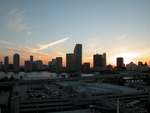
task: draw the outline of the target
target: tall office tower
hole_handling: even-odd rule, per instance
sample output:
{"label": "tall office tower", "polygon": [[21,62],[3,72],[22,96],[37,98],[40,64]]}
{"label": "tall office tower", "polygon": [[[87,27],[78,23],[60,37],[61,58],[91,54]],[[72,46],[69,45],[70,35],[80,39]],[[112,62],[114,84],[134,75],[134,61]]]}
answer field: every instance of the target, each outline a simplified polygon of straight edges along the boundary
{"label": "tall office tower", "polygon": [[48,65],[49,69],[52,71],[54,71],[56,68],[56,59],[51,59],[53,60],[49,62]]}
{"label": "tall office tower", "polygon": [[36,70],[41,71],[43,68],[43,62],[41,60],[37,60],[36,63]]}
{"label": "tall office tower", "polygon": [[33,62],[33,57],[34,56],[30,55],[30,61]]}
{"label": "tall office tower", "polygon": [[69,53],[67,54],[66,55],[66,67],[67,71],[74,71],[74,54],[73,53]]}
{"label": "tall office tower", "polygon": [[0,61],[0,70],[2,70],[2,61]]}
{"label": "tall office tower", "polygon": [[15,55],[14,53],[13,60],[13,71],[15,72],[19,72],[20,64],[20,55],[16,53]]}
{"label": "tall office tower", "polygon": [[25,60],[24,67],[25,72],[31,72],[32,70],[31,61],[27,60],[26,62]]}
{"label": "tall office tower", "polygon": [[7,72],[9,67],[9,58],[10,57],[6,56],[4,58],[4,71]]}
{"label": "tall office tower", "polygon": [[74,67],[75,65],[74,69],[75,67],[75,71],[81,71],[82,69],[82,44],[76,44],[75,48],[74,49]]}
{"label": "tall office tower", "polygon": [[56,71],[58,72],[62,71],[62,57],[56,57]]}
{"label": "tall office tower", "polygon": [[118,71],[122,71],[124,66],[124,59],[122,57],[118,57],[117,60],[117,69]]}
{"label": "tall office tower", "polygon": [[34,56],[30,55],[30,59],[31,71],[33,70],[33,57]]}
{"label": "tall office tower", "polygon": [[103,66],[105,70],[106,68],[106,53],[103,53]]}
{"label": "tall office tower", "polygon": [[93,60],[94,64],[93,62],[93,67],[101,67],[102,69],[103,65],[103,56],[100,54],[96,54],[92,57],[95,58]]}
{"label": "tall office tower", "polygon": [[30,62],[33,62],[33,57],[34,56],[30,55]]}
{"label": "tall office tower", "polygon": [[83,72],[90,72],[90,63],[89,62],[85,62],[83,65]]}

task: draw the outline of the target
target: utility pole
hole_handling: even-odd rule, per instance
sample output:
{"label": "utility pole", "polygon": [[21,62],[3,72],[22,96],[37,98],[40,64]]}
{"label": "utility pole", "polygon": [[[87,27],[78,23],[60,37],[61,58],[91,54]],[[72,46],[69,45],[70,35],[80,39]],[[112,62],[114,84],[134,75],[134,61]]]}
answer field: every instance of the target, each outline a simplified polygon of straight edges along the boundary
{"label": "utility pole", "polygon": [[117,113],[119,113],[119,98],[117,98]]}

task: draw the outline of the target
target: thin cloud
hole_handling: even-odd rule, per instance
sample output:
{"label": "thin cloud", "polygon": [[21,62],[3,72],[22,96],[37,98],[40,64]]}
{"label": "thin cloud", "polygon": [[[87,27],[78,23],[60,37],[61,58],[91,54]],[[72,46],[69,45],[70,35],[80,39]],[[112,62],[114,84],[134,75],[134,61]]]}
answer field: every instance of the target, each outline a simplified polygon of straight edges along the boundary
{"label": "thin cloud", "polygon": [[27,31],[27,35],[31,35],[33,33],[30,31],[32,28],[32,27],[28,25],[27,21],[26,20],[24,14],[25,16],[25,11],[20,11],[16,8],[15,8],[9,12],[7,16],[6,23],[9,29],[11,29],[17,31],[26,30]]}
{"label": "thin cloud", "polygon": [[23,54],[29,56],[27,55],[32,54],[35,53],[33,54],[38,56],[39,55],[46,56],[50,56],[50,55],[45,53],[39,52],[35,52],[36,49],[26,46],[19,46],[15,48],[11,47],[7,47],[6,49],[10,52],[8,53],[16,53]]}
{"label": "thin cloud", "polygon": [[[22,46],[12,45],[11,43],[11,45],[4,48],[4,49],[5,50],[7,51],[9,55],[11,55],[15,53],[18,53],[22,56],[24,56],[23,60],[26,60],[29,56],[30,55],[38,56],[36,58],[36,59],[40,59],[39,58],[43,60],[44,60],[43,58],[51,59],[53,56],[50,54],[42,53],[44,52],[38,50],[43,50],[49,47],[51,47],[57,44],[62,43],[70,38],[64,38],[62,39],[48,44],[42,45],[38,48],[34,48],[27,46]],[[55,51],[56,53],[60,55],[60,54],[63,55],[64,55],[64,54],[58,51]],[[0,40],[0,44],[2,41],[3,43],[5,42]],[[4,52],[6,51],[4,51],[2,51]]]}
{"label": "thin cloud", "polygon": [[31,33],[33,32],[29,31],[27,32],[27,36],[29,36],[33,34]]}
{"label": "thin cloud", "polygon": [[70,38],[65,38],[54,42],[43,45],[39,44],[40,47],[34,52],[46,49],[60,43],[62,43],[69,39]]}
{"label": "thin cloud", "polygon": [[[26,46],[16,46],[15,48],[13,47],[6,47],[6,49],[10,52],[24,53],[28,54],[31,53],[29,54],[33,53],[35,54],[46,55],[47,56],[49,54],[46,54],[39,51],[42,50],[43,50],[53,46],[57,44],[63,43],[64,42],[70,38],[64,38],[62,39],[48,44],[42,45],[41,44],[39,48],[33,48]],[[5,43],[10,44],[8,42],[2,41],[0,39],[0,43]],[[63,53],[58,53],[61,54]]]}
{"label": "thin cloud", "polygon": [[86,57],[82,59],[84,59],[85,60],[94,58],[92,57]]}
{"label": "thin cloud", "polygon": [[8,44],[8,45],[12,43],[9,42],[0,40],[0,43],[4,44]]}
{"label": "thin cloud", "polygon": [[58,51],[55,52],[62,56],[66,55],[65,54],[65,53]]}
{"label": "thin cloud", "polygon": [[128,36],[125,34],[122,35],[117,38],[118,39],[124,39]]}

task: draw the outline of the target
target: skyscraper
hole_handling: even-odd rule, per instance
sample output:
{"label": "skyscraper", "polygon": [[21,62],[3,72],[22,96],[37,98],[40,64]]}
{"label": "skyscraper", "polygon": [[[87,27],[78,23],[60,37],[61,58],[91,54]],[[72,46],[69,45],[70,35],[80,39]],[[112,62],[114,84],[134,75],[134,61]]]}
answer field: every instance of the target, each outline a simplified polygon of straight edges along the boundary
{"label": "skyscraper", "polygon": [[33,69],[33,57],[34,56],[30,55],[30,62],[31,72]]}
{"label": "skyscraper", "polygon": [[106,68],[106,53],[103,53],[103,66],[105,70]]}
{"label": "skyscraper", "polygon": [[2,61],[0,61],[0,72],[2,69]]}
{"label": "skyscraper", "polygon": [[83,65],[83,72],[90,72],[90,63],[89,62],[85,62]]}
{"label": "skyscraper", "polygon": [[58,72],[62,71],[62,57],[56,57],[56,71]]}
{"label": "skyscraper", "polygon": [[75,65],[74,69],[75,67],[75,71],[81,71],[82,67],[82,44],[76,44],[76,45],[74,49],[74,67]]}
{"label": "skyscraper", "polygon": [[33,57],[34,56],[30,55],[30,61],[33,62]]}
{"label": "skyscraper", "polygon": [[24,70],[27,72],[31,72],[32,70],[31,63],[32,62],[28,60],[24,62]]}
{"label": "skyscraper", "polygon": [[53,60],[49,62],[48,65],[49,69],[52,71],[56,70],[56,59],[51,59]]}
{"label": "skyscraper", "polygon": [[73,53],[69,53],[67,54],[66,55],[66,67],[67,71],[74,71],[74,54]]}
{"label": "skyscraper", "polygon": [[122,57],[118,57],[117,60],[117,69],[118,71],[122,71],[124,66],[124,62]]}
{"label": "skyscraper", "polygon": [[4,71],[7,72],[9,67],[9,58],[10,57],[6,56],[4,58]]}
{"label": "skyscraper", "polygon": [[37,60],[36,63],[36,69],[37,71],[41,71],[43,68],[43,62],[41,60]]}
{"label": "skyscraper", "polygon": [[14,53],[13,60],[13,71],[15,72],[19,72],[20,64],[20,55],[16,53],[15,55]]}
{"label": "skyscraper", "polygon": [[96,54],[92,57],[94,57],[93,62],[93,67],[101,67],[102,69],[103,65],[103,56],[100,54]]}

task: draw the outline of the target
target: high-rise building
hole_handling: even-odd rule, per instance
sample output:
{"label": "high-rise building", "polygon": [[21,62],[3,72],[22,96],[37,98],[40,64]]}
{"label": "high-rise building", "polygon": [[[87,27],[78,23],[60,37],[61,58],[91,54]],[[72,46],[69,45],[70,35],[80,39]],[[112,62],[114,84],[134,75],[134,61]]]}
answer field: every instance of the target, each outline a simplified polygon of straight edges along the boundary
{"label": "high-rise building", "polygon": [[90,72],[90,63],[89,62],[85,62],[83,65],[83,72]]}
{"label": "high-rise building", "polygon": [[92,57],[94,57],[93,62],[93,67],[101,67],[102,69],[103,65],[103,56],[100,54],[96,54]]}
{"label": "high-rise building", "polygon": [[43,62],[41,60],[37,60],[36,63],[36,70],[41,71],[43,68]]}
{"label": "high-rise building", "polygon": [[25,62],[24,68],[25,72],[31,72],[32,70],[31,61],[28,60],[26,61]]}
{"label": "high-rise building", "polygon": [[144,65],[140,60],[138,63],[138,70],[141,71],[148,71],[149,69],[147,62],[146,61]]}
{"label": "high-rise building", "polygon": [[53,60],[48,63],[48,67],[50,70],[51,71],[55,71],[56,67],[56,59],[51,59]]}
{"label": "high-rise building", "polygon": [[93,68],[95,71],[106,70],[106,53],[102,53],[104,54],[97,54],[93,55]]}
{"label": "high-rise building", "polygon": [[2,70],[2,61],[0,61],[0,70]]}
{"label": "high-rise building", "polygon": [[62,71],[62,57],[56,57],[56,71],[58,72]]}
{"label": "high-rise building", "polygon": [[33,62],[33,57],[34,56],[30,55],[30,61]]}
{"label": "high-rise building", "polygon": [[13,60],[13,71],[15,72],[19,72],[20,64],[20,55],[16,53],[15,55],[14,53]]}
{"label": "high-rise building", "polygon": [[74,71],[74,54],[73,53],[69,53],[67,54],[66,55],[66,67],[67,71]]}
{"label": "high-rise building", "polygon": [[30,59],[31,71],[33,70],[33,64],[34,60],[32,55],[30,55]]}
{"label": "high-rise building", "polygon": [[82,67],[82,44],[76,44],[76,45],[74,49],[74,67],[75,65],[74,69],[75,67],[75,71],[81,71]]}
{"label": "high-rise building", "polygon": [[124,66],[124,59],[122,57],[118,57],[117,60],[117,69],[118,71],[122,71]]}
{"label": "high-rise building", "polygon": [[7,72],[9,67],[9,58],[10,57],[6,56],[4,58],[4,71]]}
{"label": "high-rise building", "polygon": [[106,68],[106,53],[103,53],[103,66],[105,70]]}

